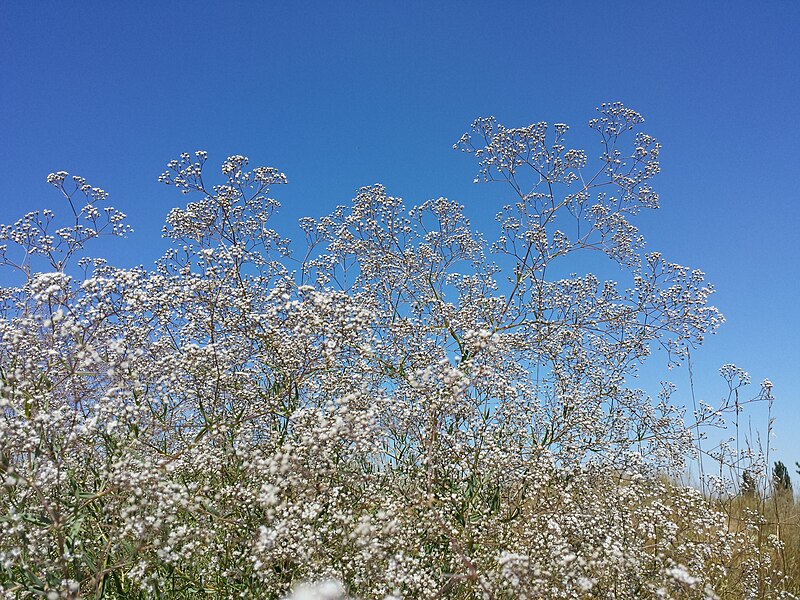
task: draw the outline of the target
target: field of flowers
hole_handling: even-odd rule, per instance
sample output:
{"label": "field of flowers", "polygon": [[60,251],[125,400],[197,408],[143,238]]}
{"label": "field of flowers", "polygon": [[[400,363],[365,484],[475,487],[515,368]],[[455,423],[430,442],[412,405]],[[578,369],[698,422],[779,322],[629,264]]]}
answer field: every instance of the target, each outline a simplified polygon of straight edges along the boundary
{"label": "field of flowers", "polygon": [[[361,189],[351,204],[319,219],[303,218],[300,249],[269,226],[278,204],[269,191],[287,180],[278,169],[249,166],[245,156],[228,157],[214,183],[202,151],[172,161],[160,179],[185,193],[189,203],[170,212],[163,232],[173,246],[152,268],[119,269],[87,253],[98,235],[126,235],[125,215],[106,205],[106,192],[62,171],[47,178],[64,197],[60,213],[37,211],[0,230],[0,258],[11,282],[0,293],[0,590],[5,598],[358,598],[362,599],[727,598],[791,597],[797,590],[796,535],[780,524],[795,514],[791,497],[765,499],[765,486],[739,493],[737,474],[758,472],[724,447],[713,455],[732,477],[703,478],[702,490],[675,483],[698,452],[698,432],[739,408],[746,373],[730,365],[722,370],[731,394],[723,407],[697,406],[688,415],[670,383],[652,395],[636,387],[635,369],[653,353],[677,366],[722,323],[703,273],[672,263],[646,246],[633,221],[638,211],[659,207],[650,181],[659,171],[657,140],[641,132],[642,116],[618,103],[603,105],[589,124],[600,140],[600,157],[567,146],[567,125],[541,123],[509,130],[490,118],[478,119],[455,146],[478,161],[478,181],[504,181],[513,199],[498,212],[498,230],[487,239],[473,230],[460,204],[440,197],[410,209],[378,185]],[[617,281],[562,270],[589,253],[603,253],[618,272]],[[771,402],[771,384],[765,381],[755,399]]]}

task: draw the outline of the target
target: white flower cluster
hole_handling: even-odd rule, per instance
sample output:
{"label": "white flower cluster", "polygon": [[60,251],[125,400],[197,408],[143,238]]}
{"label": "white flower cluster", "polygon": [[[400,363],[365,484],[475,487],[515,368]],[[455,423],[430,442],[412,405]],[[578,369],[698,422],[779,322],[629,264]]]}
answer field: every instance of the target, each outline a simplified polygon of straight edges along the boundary
{"label": "white flower cluster", "polygon": [[[234,155],[223,162],[221,183],[210,187],[204,180],[205,151],[180,156],[160,179],[193,196],[187,206],[170,211],[164,233],[174,246],[152,268],[117,269],[82,255],[88,238],[126,232],[122,213],[94,208],[106,195],[76,178],[76,189],[89,199],[83,210],[75,206],[62,171],[48,178],[68,199],[78,223],[49,235],[50,212],[33,213],[0,231],[3,264],[22,271],[24,283],[2,289],[0,321],[0,588],[6,597],[188,598],[206,596],[308,599],[583,598],[708,597],[721,582],[734,580],[743,598],[764,582],[753,574],[769,563],[769,555],[754,550],[752,531],[732,530],[701,494],[655,476],[678,469],[695,446],[681,409],[670,403],[671,384],[655,399],[630,384],[639,364],[660,348],[675,365],[721,323],[702,274],[640,251],[644,243],[630,219],[639,209],[657,206],[647,182],[657,171],[658,144],[649,136],[636,135],[631,152],[623,155],[623,136],[643,121],[637,113],[613,103],[592,124],[610,149],[587,174],[587,153],[565,146],[566,125],[510,129],[481,118],[457,145],[478,157],[482,179],[506,179],[519,197],[499,214],[500,235],[492,244],[473,231],[461,205],[441,197],[408,210],[379,185],[361,189],[351,205],[301,223],[308,243],[296,261],[287,242],[268,226],[277,204],[268,188],[287,179],[275,168],[248,169],[248,158]],[[620,283],[589,274],[564,276],[571,255],[601,251],[620,266]],[[746,374],[726,365],[722,371],[729,382],[742,383]]]}

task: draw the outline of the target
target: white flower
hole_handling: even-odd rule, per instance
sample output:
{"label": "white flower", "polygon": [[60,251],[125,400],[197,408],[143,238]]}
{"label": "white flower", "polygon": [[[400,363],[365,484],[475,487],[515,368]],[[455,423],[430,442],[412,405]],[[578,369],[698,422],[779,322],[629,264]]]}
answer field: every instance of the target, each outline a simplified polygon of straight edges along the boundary
{"label": "white flower", "polygon": [[286,596],[284,600],[346,600],[347,596],[344,587],[340,582],[333,580],[328,580],[324,581],[311,583],[302,583],[294,587],[290,595]]}

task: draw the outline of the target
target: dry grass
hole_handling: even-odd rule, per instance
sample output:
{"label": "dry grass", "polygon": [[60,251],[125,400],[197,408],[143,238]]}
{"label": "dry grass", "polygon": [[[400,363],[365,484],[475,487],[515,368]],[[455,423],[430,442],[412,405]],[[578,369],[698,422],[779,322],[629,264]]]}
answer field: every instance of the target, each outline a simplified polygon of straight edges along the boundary
{"label": "dry grass", "polygon": [[[737,580],[744,570],[756,568],[758,579],[759,598],[770,598],[778,596],[791,597],[800,594],[800,505],[795,500],[791,491],[779,491],[767,495],[755,493],[743,493],[733,497],[715,500],[714,504],[726,517],[729,530],[744,536],[751,536],[758,552],[755,556],[734,557],[731,570],[730,590],[736,589],[739,584]],[[727,589],[720,589],[723,597],[737,597],[730,594]]]}

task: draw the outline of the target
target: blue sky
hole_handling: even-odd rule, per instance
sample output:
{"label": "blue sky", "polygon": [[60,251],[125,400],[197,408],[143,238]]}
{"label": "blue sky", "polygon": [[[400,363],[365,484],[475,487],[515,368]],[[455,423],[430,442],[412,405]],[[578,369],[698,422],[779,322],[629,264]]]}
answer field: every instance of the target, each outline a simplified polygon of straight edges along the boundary
{"label": "blue sky", "polygon": [[[284,205],[277,227],[291,234],[300,215],[318,216],[349,200],[360,186],[378,182],[410,204],[445,195],[465,204],[476,228],[488,228],[502,198],[487,186],[473,186],[474,162],[450,148],[475,117],[492,114],[511,127],[542,120],[572,124],[576,140],[586,140],[585,124],[599,102],[619,100],[646,115],[646,129],[663,143],[662,173],[654,182],[664,207],[638,221],[650,245],[675,262],[703,269],[719,290],[714,299],[729,321],[694,357],[698,396],[715,401],[725,388],[715,371],[728,361],[747,369],[756,383],[767,376],[775,383],[776,455],[791,467],[800,459],[800,352],[797,347],[800,197],[796,183],[800,148],[800,2],[621,2],[427,3],[369,2],[327,3],[107,3],[5,2],[0,22],[0,179],[4,183],[0,220],[7,222],[36,207],[58,208],[59,196],[44,183],[47,172],[63,169],[111,192],[111,204],[127,213],[136,232],[131,239],[104,247],[118,265],[151,264],[163,247],[159,229],[168,210],[184,199],[155,181],[166,162],[183,150],[207,149],[212,165],[236,152],[285,171],[291,184],[276,194]],[[686,373],[672,373],[687,395]]]}

